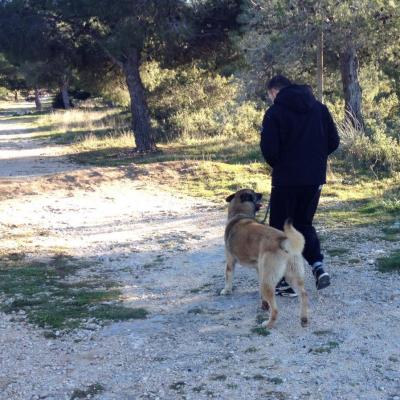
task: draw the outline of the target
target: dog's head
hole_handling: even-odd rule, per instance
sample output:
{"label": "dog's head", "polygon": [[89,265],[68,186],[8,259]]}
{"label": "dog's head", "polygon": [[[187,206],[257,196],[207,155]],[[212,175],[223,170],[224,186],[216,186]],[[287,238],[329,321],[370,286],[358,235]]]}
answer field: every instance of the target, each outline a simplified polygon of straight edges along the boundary
{"label": "dog's head", "polygon": [[237,214],[245,214],[254,217],[256,212],[260,209],[261,205],[260,202],[262,197],[262,193],[257,193],[250,189],[243,189],[232,194],[225,199],[229,203],[228,212],[228,216],[232,217]]}

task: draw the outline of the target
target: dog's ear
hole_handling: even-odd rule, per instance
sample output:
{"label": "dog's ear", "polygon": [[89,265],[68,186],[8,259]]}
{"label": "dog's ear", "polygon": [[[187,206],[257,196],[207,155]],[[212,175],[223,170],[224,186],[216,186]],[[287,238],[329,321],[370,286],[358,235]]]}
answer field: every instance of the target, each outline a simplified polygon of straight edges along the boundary
{"label": "dog's ear", "polygon": [[260,193],[255,193],[256,197],[256,200],[259,201],[262,199],[263,195]]}
{"label": "dog's ear", "polygon": [[229,202],[234,198],[235,194],[235,193],[230,195],[226,198],[226,202]]}

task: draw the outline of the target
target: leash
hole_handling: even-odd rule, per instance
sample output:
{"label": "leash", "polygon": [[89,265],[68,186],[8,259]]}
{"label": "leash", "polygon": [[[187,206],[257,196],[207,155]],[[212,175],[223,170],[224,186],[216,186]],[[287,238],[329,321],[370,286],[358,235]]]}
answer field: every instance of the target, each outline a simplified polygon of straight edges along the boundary
{"label": "leash", "polygon": [[270,202],[268,202],[268,206],[267,204],[265,215],[263,219],[260,223],[263,224],[265,224],[269,214],[270,208]]}

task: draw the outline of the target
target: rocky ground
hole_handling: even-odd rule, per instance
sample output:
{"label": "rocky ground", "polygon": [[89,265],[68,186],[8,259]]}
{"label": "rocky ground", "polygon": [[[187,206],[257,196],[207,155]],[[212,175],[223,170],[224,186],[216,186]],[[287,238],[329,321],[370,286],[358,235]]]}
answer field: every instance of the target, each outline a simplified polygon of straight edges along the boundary
{"label": "rocky ground", "polygon": [[[166,399],[400,399],[400,294],[399,275],[377,273],[375,260],[399,245],[395,242],[378,240],[379,227],[319,229],[324,238],[323,248],[347,248],[346,254],[325,257],[332,277],[332,286],[317,293],[309,270],[306,283],[310,299],[311,322],[308,328],[300,328],[298,299],[278,298],[279,318],[276,327],[269,332],[258,329],[266,316],[260,309],[257,279],[253,271],[238,267],[235,279],[233,295],[225,297],[217,295],[224,285],[223,229],[226,216],[222,206],[176,193],[166,192],[121,170],[78,167],[65,156],[66,148],[50,145],[43,139],[35,137],[35,131],[30,122],[10,118],[10,109],[0,119],[1,251],[7,254],[24,251],[28,260],[59,248],[71,256],[91,261],[69,278],[76,281],[87,279],[118,282],[124,303],[127,307],[142,307],[150,312],[146,319],[110,323],[94,320],[85,320],[81,328],[70,331],[56,331],[53,338],[44,334],[45,330],[30,324],[23,312],[12,314],[0,313],[0,399],[13,400],[94,398],[103,400]],[[0,301],[6,302],[8,297],[3,294]]]}

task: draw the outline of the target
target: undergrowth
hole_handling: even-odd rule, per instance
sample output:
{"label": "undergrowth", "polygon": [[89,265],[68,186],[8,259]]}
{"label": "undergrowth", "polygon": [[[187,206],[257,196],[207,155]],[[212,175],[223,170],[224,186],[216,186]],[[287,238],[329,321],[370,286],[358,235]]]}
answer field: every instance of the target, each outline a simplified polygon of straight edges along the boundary
{"label": "undergrowth", "polygon": [[87,266],[87,261],[60,254],[47,261],[29,261],[22,257],[2,257],[0,264],[0,295],[3,299],[0,303],[0,308],[4,313],[18,314],[22,312],[27,315],[28,321],[42,328],[59,329],[71,329],[80,327],[85,320],[92,318],[97,320],[114,321],[139,318],[146,318],[147,310],[140,308],[129,308],[122,306],[119,302],[121,293],[117,286],[114,282],[102,282],[90,280],[76,282],[68,280],[81,268]]}

